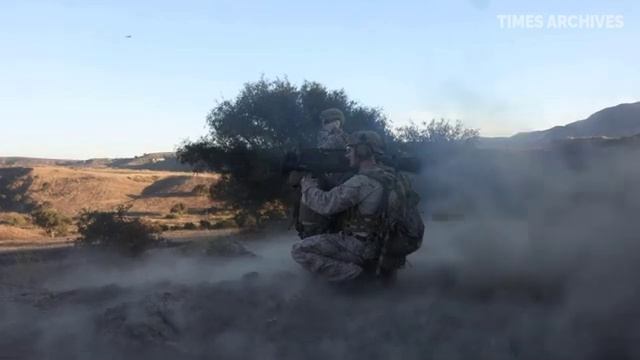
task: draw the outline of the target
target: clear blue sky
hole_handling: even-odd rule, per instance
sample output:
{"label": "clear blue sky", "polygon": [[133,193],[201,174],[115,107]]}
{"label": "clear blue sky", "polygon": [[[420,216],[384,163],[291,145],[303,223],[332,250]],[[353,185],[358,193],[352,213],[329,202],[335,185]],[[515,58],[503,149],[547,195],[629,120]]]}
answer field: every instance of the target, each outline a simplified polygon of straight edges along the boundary
{"label": "clear blue sky", "polygon": [[[382,107],[396,125],[439,117],[458,119],[488,135],[509,135],[519,131],[540,129],[581,119],[603,107],[640,100],[640,7],[635,0],[595,1],[496,1],[492,0],[410,1],[371,0],[365,1],[105,1],[73,0],[61,1],[1,0],[0,13],[0,156],[26,156],[74,158],[133,156],[144,152],[169,151],[185,138],[194,139],[206,133],[205,116],[216,100],[234,98],[244,82],[285,75],[296,84],[306,79],[320,82],[331,88],[343,88],[353,98],[366,105]],[[614,14],[624,16],[624,27],[616,29],[502,29],[497,18],[499,14],[536,14],[549,15]]]}

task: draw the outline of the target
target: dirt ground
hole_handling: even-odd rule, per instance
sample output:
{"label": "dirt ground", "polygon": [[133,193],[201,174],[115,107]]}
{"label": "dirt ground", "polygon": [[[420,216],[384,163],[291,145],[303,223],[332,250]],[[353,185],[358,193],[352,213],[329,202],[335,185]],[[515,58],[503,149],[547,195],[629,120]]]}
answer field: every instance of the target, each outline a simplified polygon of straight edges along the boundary
{"label": "dirt ground", "polygon": [[[12,227],[6,227],[5,234],[10,234],[5,238],[0,238],[0,254],[10,252],[26,252],[35,250],[59,248],[68,248],[74,246],[78,235],[74,235],[57,237],[52,238],[47,236],[41,231],[29,231]],[[240,232],[239,228],[228,228],[230,229],[210,230],[181,230],[161,232],[160,236],[164,239],[171,242],[185,242],[200,241],[221,235],[227,235]],[[19,236],[24,231],[26,232],[24,237]],[[4,226],[0,224],[0,231]],[[18,236],[10,236],[17,233]]]}
{"label": "dirt ground", "polygon": [[179,247],[151,251],[138,260],[97,253],[73,253],[59,256],[55,261],[19,262],[2,265],[0,272],[0,346],[3,358],[18,359],[380,359],[590,359],[639,357],[636,286],[632,269],[635,259],[616,252],[617,262],[615,281],[603,282],[603,277],[612,275],[612,268],[572,261],[556,249],[543,253],[529,237],[528,224],[516,222],[486,223],[451,223],[429,223],[428,240],[420,251],[409,258],[411,263],[391,289],[368,283],[347,287],[327,284],[304,273],[289,257],[289,248],[296,239],[293,233],[256,234],[237,238],[257,256],[222,257],[186,251]]}

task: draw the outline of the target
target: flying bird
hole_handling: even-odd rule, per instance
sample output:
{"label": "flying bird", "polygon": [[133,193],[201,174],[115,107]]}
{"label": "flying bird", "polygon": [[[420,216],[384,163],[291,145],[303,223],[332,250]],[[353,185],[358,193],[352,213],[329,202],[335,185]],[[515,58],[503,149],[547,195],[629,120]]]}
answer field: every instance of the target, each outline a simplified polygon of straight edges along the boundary
{"label": "flying bird", "polygon": [[127,35],[124,37],[128,38],[132,38],[132,35]]}

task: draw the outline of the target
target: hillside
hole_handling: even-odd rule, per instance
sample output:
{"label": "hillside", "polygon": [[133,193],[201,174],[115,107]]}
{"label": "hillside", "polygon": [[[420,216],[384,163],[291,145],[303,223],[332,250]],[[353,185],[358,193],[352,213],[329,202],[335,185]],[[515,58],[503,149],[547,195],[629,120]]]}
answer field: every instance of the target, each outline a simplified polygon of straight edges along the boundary
{"label": "hillside", "polygon": [[4,166],[23,167],[46,166],[63,166],[89,168],[104,168],[127,169],[145,170],[172,171],[186,172],[192,170],[189,165],[182,164],[178,161],[175,152],[162,152],[158,153],[151,153],[129,158],[95,158],[84,160],[54,159],[22,157],[0,157],[0,167]]}
{"label": "hillside", "polygon": [[[218,174],[195,174],[186,172],[176,172],[103,168],[85,168],[54,166],[36,166],[34,167],[0,167],[0,241],[26,240],[44,236],[42,232],[32,226],[29,220],[29,213],[38,204],[46,203],[59,212],[69,217],[76,217],[83,209],[100,210],[112,210],[121,205],[130,206],[128,215],[145,218],[160,224],[173,225],[191,222],[198,224],[200,220],[212,220],[208,209],[218,204],[211,201],[207,195],[208,186],[218,180]],[[185,211],[177,216],[171,214],[171,208],[178,203],[184,204]],[[26,224],[11,224],[19,221]]]}
{"label": "hillside", "polygon": [[[193,193],[193,189],[198,185],[208,186],[218,178],[215,174],[202,174],[196,175],[189,173],[88,168],[88,169],[53,166],[43,166],[30,168],[0,168],[0,187],[0,193],[4,193],[5,200],[2,204],[5,210],[25,211],[20,206],[20,202],[28,204],[28,198],[36,203],[48,202],[59,211],[71,216],[76,214],[84,208],[106,210],[125,203],[133,205],[130,211],[153,214],[166,214],[174,203],[182,202],[192,207],[203,207],[210,206],[210,201],[207,197]],[[6,199],[9,193],[16,198],[12,202]]]}
{"label": "hillside", "polygon": [[518,133],[510,137],[494,138],[481,138],[479,143],[481,147],[515,148],[539,148],[546,147],[555,142],[576,138],[606,137],[611,138],[620,138],[640,134],[640,102],[635,103],[621,104],[601,110],[593,114],[586,119],[573,122],[563,126],[556,126],[552,128],[540,131]]}

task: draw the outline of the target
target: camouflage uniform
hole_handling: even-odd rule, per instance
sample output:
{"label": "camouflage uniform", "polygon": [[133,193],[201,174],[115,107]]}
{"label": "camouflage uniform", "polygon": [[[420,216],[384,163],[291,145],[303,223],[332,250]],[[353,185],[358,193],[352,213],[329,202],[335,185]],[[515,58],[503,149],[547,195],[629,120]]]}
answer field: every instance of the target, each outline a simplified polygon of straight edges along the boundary
{"label": "camouflage uniform", "polygon": [[314,235],[294,244],[291,252],[294,260],[313,273],[320,275],[331,281],[343,281],[353,279],[362,273],[364,268],[376,260],[379,250],[379,245],[374,241],[375,235],[375,229],[379,222],[377,216],[382,204],[384,189],[380,182],[370,177],[365,175],[366,171],[381,171],[383,167],[376,167],[360,172],[342,184],[328,191],[323,191],[318,188],[317,181],[305,177],[302,182],[302,203],[321,215],[329,216],[341,213],[345,214],[346,220],[343,230],[338,233]]}
{"label": "camouflage uniform", "polygon": [[[345,149],[347,144],[347,136],[340,127],[345,124],[345,118],[343,112],[336,108],[330,108],[321,112],[319,116],[321,123],[321,129],[318,134],[318,147],[322,149]],[[339,122],[339,125],[334,123]]]}
{"label": "camouflage uniform", "polygon": [[335,128],[330,130],[325,129],[321,129],[318,134],[318,148],[325,149],[345,149],[347,144],[347,137],[345,133],[339,128]]}
{"label": "camouflage uniform", "polygon": [[[347,136],[340,127],[345,121],[344,114],[339,109],[331,108],[321,112],[319,116],[320,120],[323,125],[318,134],[317,141],[318,148],[323,149],[338,149],[342,150],[346,149],[348,139]],[[297,228],[302,239],[315,234],[327,232],[332,226],[332,218],[325,216],[314,211],[303,203],[300,203]],[[324,174],[322,177],[322,188],[326,190],[330,189],[345,181],[349,177],[344,174]],[[332,126],[323,126],[326,121],[333,123]],[[334,123],[339,121],[340,125]]]}

